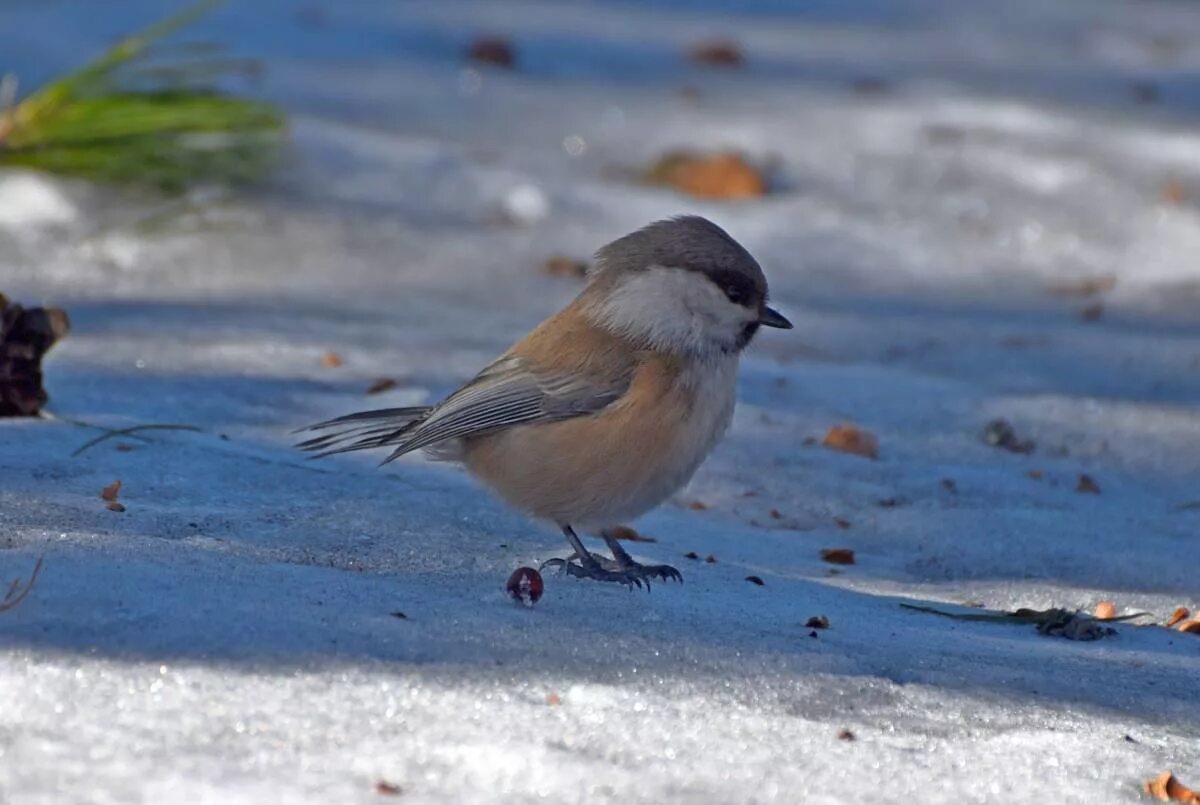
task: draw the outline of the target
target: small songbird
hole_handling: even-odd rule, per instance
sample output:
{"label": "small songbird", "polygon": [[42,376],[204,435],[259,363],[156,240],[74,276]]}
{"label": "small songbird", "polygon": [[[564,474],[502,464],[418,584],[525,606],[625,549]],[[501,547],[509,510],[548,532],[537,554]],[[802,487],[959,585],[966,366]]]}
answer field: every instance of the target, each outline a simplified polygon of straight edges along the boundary
{"label": "small songbird", "polygon": [[[574,555],[546,562],[576,577],[641,586],[654,578],[683,580],[675,567],[637,564],[612,536],[611,527],[642,515],[685,485],[728,428],[734,410],[738,358],[761,326],[791,329],[789,320],[767,305],[767,282],[757,261],[724,230],[702,217],[686,216],[655,222],[600,248],[583,290],[568,306],[539,325],[465,385],[434,406],[383,409],[346,415],[310,427],[325,433],[299,445],[320,455],[384,447],[394,448],[384,463],[420,448],[435,459],[458,461],[512,506],[560,527]],[[614,555],[611,559],[588,552],[574,529],[578,527],[601,535]]]}

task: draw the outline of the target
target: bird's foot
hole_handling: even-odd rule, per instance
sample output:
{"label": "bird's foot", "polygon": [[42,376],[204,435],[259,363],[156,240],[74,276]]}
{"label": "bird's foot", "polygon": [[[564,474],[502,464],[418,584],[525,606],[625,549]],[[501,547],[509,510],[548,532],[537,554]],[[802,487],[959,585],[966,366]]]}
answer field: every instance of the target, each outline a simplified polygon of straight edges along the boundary
{"label": "bird's foot", "polygon": [[541,565],[541,569],[552,568],[573,577],[625,584],[631,589],[635,586],[649,591],[651,579],[667,581],[672,580],[683,582],[681,573],[673,567],[666,565],[643,565],[632,560],[618,561],[592,555],[581,559],[575,554],[565,559],[556,558],[548,560]]}

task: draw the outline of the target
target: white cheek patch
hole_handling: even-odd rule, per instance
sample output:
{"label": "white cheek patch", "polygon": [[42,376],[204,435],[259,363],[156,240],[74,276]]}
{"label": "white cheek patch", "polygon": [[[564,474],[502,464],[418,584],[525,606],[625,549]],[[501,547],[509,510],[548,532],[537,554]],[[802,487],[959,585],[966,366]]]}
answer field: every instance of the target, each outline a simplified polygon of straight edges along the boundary
{"label": "white cheek patch", "polygon": [[592,310],[593,320],[610,330],[647,341],[656,349],[673,352],[704,353],[726,350],[735,345],[745,325],[754,319],[754,315],[743,307],[730,302],[723,292],[705,276],[683,269],[653,266],[646,270],[626,275]]}

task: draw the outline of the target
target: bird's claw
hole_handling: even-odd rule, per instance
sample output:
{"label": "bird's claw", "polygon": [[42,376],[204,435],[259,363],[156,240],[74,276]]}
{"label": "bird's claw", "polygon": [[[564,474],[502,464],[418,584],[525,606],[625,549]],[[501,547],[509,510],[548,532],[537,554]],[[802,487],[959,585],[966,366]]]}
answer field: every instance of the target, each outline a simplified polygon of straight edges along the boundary
{"label": "bird's claw", "polygon": [[549,568],[564,572],[571,577],[624,584],[631,589],[635,588],[651,590],[651,579],[672,580],[683,583],[682,574],[676,569],[667,565],[618,564],[610,560],[594,557],[591,561],[576,563],[571,561],[575,556],[569,559],[553,558],[542,563],[541,570]]}

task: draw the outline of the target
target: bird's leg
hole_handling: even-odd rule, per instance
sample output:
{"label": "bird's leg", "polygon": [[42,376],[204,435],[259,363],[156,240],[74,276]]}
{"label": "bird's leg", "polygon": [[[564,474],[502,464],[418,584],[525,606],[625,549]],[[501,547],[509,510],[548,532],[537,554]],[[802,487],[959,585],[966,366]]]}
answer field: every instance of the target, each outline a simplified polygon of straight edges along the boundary
{"label": "bird's leg", "polygon": [[649,586],[650,579],[655,578],[663,580],[676,580],[682,583],[682,574],[675,568],[668,565],[644,565],[635,561],[621,545],[609,530],[601,531],[601,536],[608,546],[613,556],[613,561],[611,565],[606,561],[602,563],[606,569],[627,574],[631,574],[642,579]]}
{"label": "bird's leg", "polygon": [[586,549],[578,536],[569,524],[562,524],[561,528],[564,535],[574,551],[573,555],[565,559],[549,559],[541,565],[542,571],[549,567],[558,569],[573,577],[620,583],[641,588],[643,584],[649,590],[649,575],[632,569],[643,567],[635,563],[625,555],[631,564],[631,568],[592,554]]}

